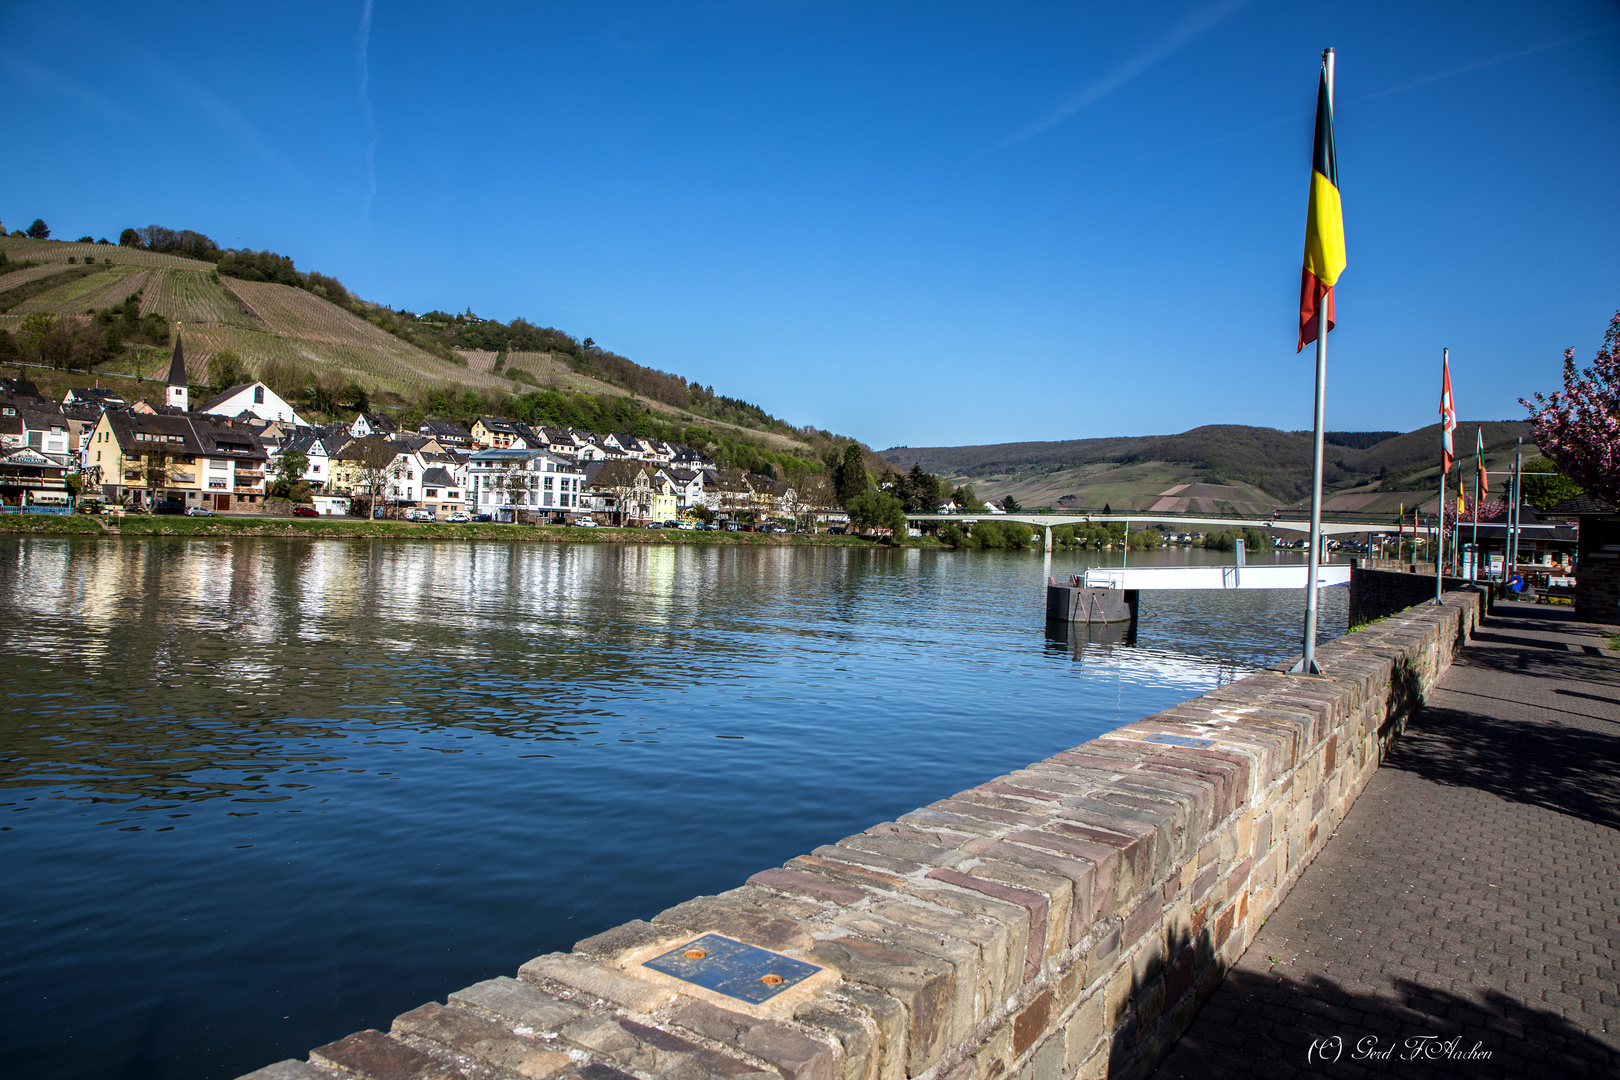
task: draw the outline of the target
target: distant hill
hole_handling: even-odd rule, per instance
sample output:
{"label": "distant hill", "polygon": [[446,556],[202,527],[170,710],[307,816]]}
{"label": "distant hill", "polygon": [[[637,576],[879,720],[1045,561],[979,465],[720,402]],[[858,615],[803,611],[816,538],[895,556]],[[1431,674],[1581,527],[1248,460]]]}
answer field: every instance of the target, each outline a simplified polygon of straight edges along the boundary
{"label": "distant hill", "polygon": [[[892,447],[877,454],[901,471],[916,463],[959,484],[972,484],[980,497],[1014,496],[1021,505],[1069,509],[1102,508],[1198,513],[1238,512],[1262,514],[1308,501],[1313,453],[1311,433],[1235,425],[1212,425],[1173,435],[1123,437],[951,447]],[[1439,427],[1433,424],[1413,432],[1335,432],[1325,441],[1324,482],[1330,509],[1380,512],[1437,498]],[[1519,438],[1530,441],[1529,423],[1520,421],[1459,422],[1456,447],[1469,454],[1476,426],[1483,430],[1489,468],[1505,467]]]}

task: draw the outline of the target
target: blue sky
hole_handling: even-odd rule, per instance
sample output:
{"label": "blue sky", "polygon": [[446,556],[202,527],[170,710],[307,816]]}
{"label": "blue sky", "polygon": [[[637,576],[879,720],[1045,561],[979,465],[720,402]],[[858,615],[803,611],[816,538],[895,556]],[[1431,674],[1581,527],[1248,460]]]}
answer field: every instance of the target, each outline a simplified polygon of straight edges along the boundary
{"label": "blue sky", "polygon": [[1308,428],[1313,364],[1293,351],[1313,108],[1320,49],[1337,48],[1338,148],[1349,254],[1330,351],[1328,426],[1337,429],[1410,429],[1435,419],[1441,346],[1450,346],[1461,417],[1518,418],[1517,397],[1556,388],[1564,346],[1589,359],[1620,297],[1620,8],[1614,2],[1293,4],[1276,1],[1141,4],[749,3],[430,4],[375,3],[0,6],[0,110],[10,146],[0,209],[7,230],[43,216],[61,239],[154,223],[206,232],[223,245],[274,249],[382,304],[527,317],[753,402],[786,419],[853,435],[877,447],[1163,433],[1215,422]]}

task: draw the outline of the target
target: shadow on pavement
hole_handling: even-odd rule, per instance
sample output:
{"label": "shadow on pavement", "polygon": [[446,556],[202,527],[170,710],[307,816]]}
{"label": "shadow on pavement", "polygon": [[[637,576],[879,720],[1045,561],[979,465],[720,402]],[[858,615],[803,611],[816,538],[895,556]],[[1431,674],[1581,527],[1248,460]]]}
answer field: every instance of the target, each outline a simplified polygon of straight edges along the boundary
{"label": "shadow on pavement", "polygon": [[1232,970],[1202,1009],[1193,1026],[1152,1076],[1156,1080],[1316,1076],[1349,1078],[1380,1074],[1399,1077],[1460,1076],[1612,1076],[1620,1066],[1620,1042],[1608,1046],[1565,1021],[1558,1012],[1532,1008],[1499,992],[1481,989],[1462,995],[1397,978],[1385,989],[1346,985],[1314,973],[1294,974],[1275,967],[1265,974],[1241,968]]}

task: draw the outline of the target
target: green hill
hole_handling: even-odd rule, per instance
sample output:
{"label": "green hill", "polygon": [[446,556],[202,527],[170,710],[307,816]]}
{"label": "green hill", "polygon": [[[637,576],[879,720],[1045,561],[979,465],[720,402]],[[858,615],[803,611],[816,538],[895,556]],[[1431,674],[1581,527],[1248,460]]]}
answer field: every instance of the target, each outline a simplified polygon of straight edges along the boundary
{"label": "green hill", "polygon": [[197,387],[210,385],[210,359],[228,351],[239,360],[241,369],[314,412],[330,413],[335,399],[357,400],[356,387],[370,405],[413,416],[505,409],[507,399],[544,390],[632,401],[664,427],[695,424],[774,452],[817,462],[836,439],[814,429],[798,429],[756,407],[670,374],[650,369],[560,331],[516,319],[509,323],[433,311],[420,316],[362,300],[325,274],[299,272],[290,259],[269,253],[221,251],[196,234],[186,234],[205,243],[185,247],[208,258],[106,243],[65,242],[0,235],[0,330],[18,332],[30,316],[44,316],[69,329],[93,326],[96,315],[136,298],[141,316],[160,316],[168,323],[164,346],[134,340],[101,362],[62,360],[79,374],[30,372],[30,377],[55,392],[98,379],[161,379],[168,369],[174,332],[185,339],[188,374]]}

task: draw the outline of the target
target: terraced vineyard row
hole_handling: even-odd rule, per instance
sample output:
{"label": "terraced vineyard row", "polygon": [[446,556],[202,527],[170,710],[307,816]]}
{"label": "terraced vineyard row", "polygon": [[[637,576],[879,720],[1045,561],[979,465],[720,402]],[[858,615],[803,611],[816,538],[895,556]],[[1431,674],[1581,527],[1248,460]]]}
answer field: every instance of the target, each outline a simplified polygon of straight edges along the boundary
{"label": "terraced vineyard row", "polygon": [[211,275],[203,272],[164,269],[155,271],[143,295],[141,309],[143,314],[157,312],[173,322],[193,323],[217,323],[255,328],[260,326]]}
{"label": "terraced vineyard row", "polygon": [[146,284],[148,279],[155,271],[148,268],[127,267],[127,273],[107,283],[100,291],[85,295],[82,299],[83,307],[98,309],[120,305],[130,296],[138,293]]}
{"label": "terraced vineyard row", "polygon": [[105,245],[33,240],[6,236],[0,238],[0,247],[11,259],[64,264],[69,257],[101,263],[105,259],[111,259],[113,265],[128,265],[200,270],[212,270],[212,264],[179,256],[147,252],[132,248]]}
{"label": "terraced vineyard row", "polygon": [[36,312],[47,312],[57,314],[84,314],[90,309],[107,305],[96,303],[94,298],[104,293],[117,292],[119,303],[133,290],[123,286],[136,270],[131,267],[111,267],[79,279],[67,282],[34,297],[11,309],[11,313],[24,315]]}
{"label": "terraced vineyard row", "polygon": [[6,291],[39,279],[47,277],[62,272],[65,268],[63,264],[57,263],[24,268],[0,276],[0,291]]}

